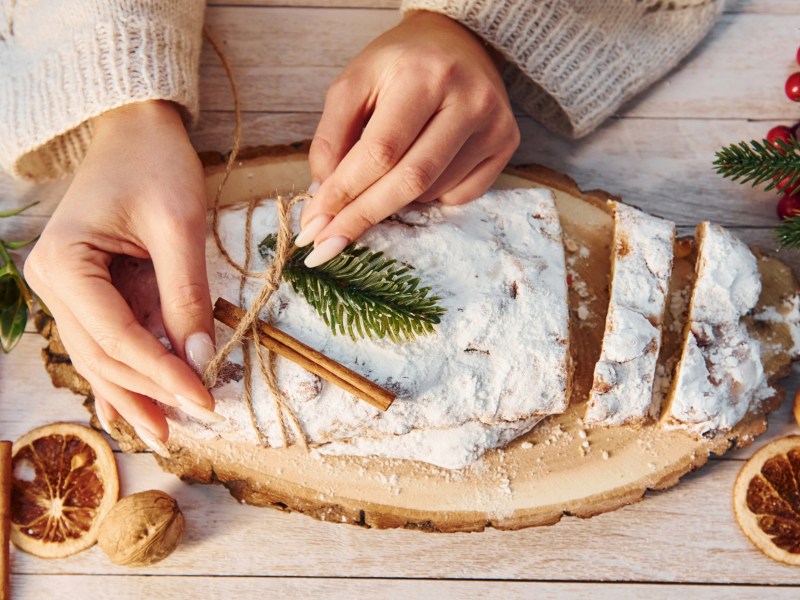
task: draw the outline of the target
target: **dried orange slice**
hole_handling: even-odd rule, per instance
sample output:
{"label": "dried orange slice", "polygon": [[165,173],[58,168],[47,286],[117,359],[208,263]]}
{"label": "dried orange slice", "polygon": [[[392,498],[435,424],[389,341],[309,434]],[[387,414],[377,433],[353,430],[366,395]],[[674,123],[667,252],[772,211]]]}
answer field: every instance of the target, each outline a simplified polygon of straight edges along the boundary
{"label": "dried orange slice", "polygon": [[798,391],[795,396],[794,403],[794,417],[798,425],[800,425],[800,391]]}
{"label": "dried orange slice", "polygon": [[734,488],[734,512],[740,528],[755,546],[770,558],[790,565],[800,565],[800,436],[795,435],[775,440],[760,450],[750,458],[739,473]]}
{"label": "dried orange slice", "polygon": [[101,521],[118,499],[119,485],[116,463],[111,449],[100,434],[86,427],[70,423],[56,423],[33,430],[14,442],[12,465],[11,540],[21,549],[39,557],[52,558],[65,557],[87,548],[96,542]]}

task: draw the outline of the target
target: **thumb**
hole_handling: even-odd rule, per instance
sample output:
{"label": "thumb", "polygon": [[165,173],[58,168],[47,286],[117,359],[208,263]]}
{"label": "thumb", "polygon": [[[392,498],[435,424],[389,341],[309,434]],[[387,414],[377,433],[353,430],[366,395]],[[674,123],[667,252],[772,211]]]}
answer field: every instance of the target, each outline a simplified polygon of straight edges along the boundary
{"label": "thumb", "polygon": [[154,265],[165,329],[175,352],[182,358],[201,376],[215,353],[213,317],[205,259],[205,222],[203,214],[201,219],[193,218],[154,239],[148,248]]}

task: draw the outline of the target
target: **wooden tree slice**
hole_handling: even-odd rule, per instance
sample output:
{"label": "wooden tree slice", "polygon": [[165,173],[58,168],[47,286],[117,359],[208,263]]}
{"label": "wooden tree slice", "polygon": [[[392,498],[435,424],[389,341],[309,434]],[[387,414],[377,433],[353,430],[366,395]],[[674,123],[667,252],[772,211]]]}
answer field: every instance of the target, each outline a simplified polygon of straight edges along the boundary
{"label": "wooden tree slice", "polygon": [[[611,195],[601,191],[581,192],[570,178],[541,167],[508,168],[495,187],[548,187],[555,192],[565,238],[589,250],[573,262],[573,276],[585,281],[590,293],[579,296],[573,286],[570,292],[573,352],[576,360],[576,381],[568,412],[548,419],[503,450],[492,451],[469,467],[455,472],[416,462],[375,458],[331,457],[297,447],[273,449],[221,441],[198,442],[176,427],[169,444],[173,459],[156,458],[163,468],[191,481],[223,483],[240,502],[302,512],[320,519],[382,528],[401,527],[447,532],[481,530],[488,526],[511,529],[557,523],[565,513],[586,518],[640,500],[648,489],[664,489],[677,483],[682,475],[703,465],[711,453],[720,454],[735,446],[746,445],[766,428],[765,414],[750,414],[729,434],[698,440],[680,431],[666,431],[653,424],[637,429],[626,427],[585,430],[581,421],[603,333],[608,294],[609,251],[614,223],[604,204]],[[310,182],[305,145],[257,149],[239,160],[222,193],[222,203],[230,204],[306,188]],[[788,373],[792,338],[786,325],[752,321],[752,332],[770,345],[764,360],[773,380]],[[791,270],[774,258],[759,260],[764,286],[760,307],[777,306],[799,290]],[[51,323],[39,318],[40,329],[52,339],[43,355],[56,385],[65,385],[85,395],[88,389],[71,368]],[[225,170],[220,157],[206,161],[209,198],[213,197]],[[690,242],[684,242],[686,256],[676,261],[675,273],[689,281],[694,267]],[[129,427],[125,426],[114,432],[124,450],[142,449]],[[778,392],[774,401],[766,404],[765,412],[778,406],[783,392]],[[589,310],[577,311],[580,302]]]}

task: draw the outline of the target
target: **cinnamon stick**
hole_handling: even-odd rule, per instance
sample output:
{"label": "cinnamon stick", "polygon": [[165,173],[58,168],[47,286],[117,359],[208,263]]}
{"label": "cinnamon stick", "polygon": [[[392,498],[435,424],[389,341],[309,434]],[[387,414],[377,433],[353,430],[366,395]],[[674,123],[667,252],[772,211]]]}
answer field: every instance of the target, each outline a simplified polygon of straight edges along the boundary
{"label": "cinnamon stick", "polygon": [[[382,411],[386,411],[395,399],[395,394],[378,385],[305,344],[283,331],[258,319],[257,326],[259,330],[261,343],[271,351],[292,361],[314,374],[356,396]],[[225,325],[235,329],[246,312],[223,298],[217,298],[214,309],[214,317]]]}
{"label": "cinnamon stick", "polygon": [[11,496],[12,474],[11,468],[12,462],[12,443],[8,441],[0,441],[0,600],[10,600],[10,562],[9,553],[11,514]]}

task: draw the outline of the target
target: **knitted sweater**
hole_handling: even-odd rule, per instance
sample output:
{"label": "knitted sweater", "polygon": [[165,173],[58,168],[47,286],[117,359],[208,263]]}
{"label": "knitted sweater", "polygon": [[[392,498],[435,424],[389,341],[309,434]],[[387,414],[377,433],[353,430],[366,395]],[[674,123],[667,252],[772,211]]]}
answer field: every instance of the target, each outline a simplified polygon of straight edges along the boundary
{"label": "knitted sweater", "polygon": [[[91,118],[123,104],[152,99],[170,100],[182,107],[187,125],[198,119],[198,71],[204,0],[0,0],[0,166],[17,177],[40,181],[62,176],[76,169],[86,151],[92,135]],[[722,0],[450,0],[402,0],[402,10],[427,10],[442,13],[465,25],[505,57],[504,77],[512,100],[551,130],[573,137],[585,135],[618,109],[620,105],[666,73],[704,37],[722,9]]]}
{"label": "knitted sweater", "polygon": [[60,177],[74,170],[84,155],[92,135],[91,118],[111,109],[130,103],[153,99],[171,100],[182,107],[188,125],[199,117],[198,94],[198,74],[205,0],[0,0],[0,165],[15,176],[38,181]]}
{"label": "knitted sweater", "polygon": [[403,0],[402,9],[435,11],[446,15],[472,30],[505,57],[504,79],[511,98],[525,111],[551,130],[576,139],[589,133],[627,101],[664,75],[692,50],[711,28],[722,10],[724,0]]}

